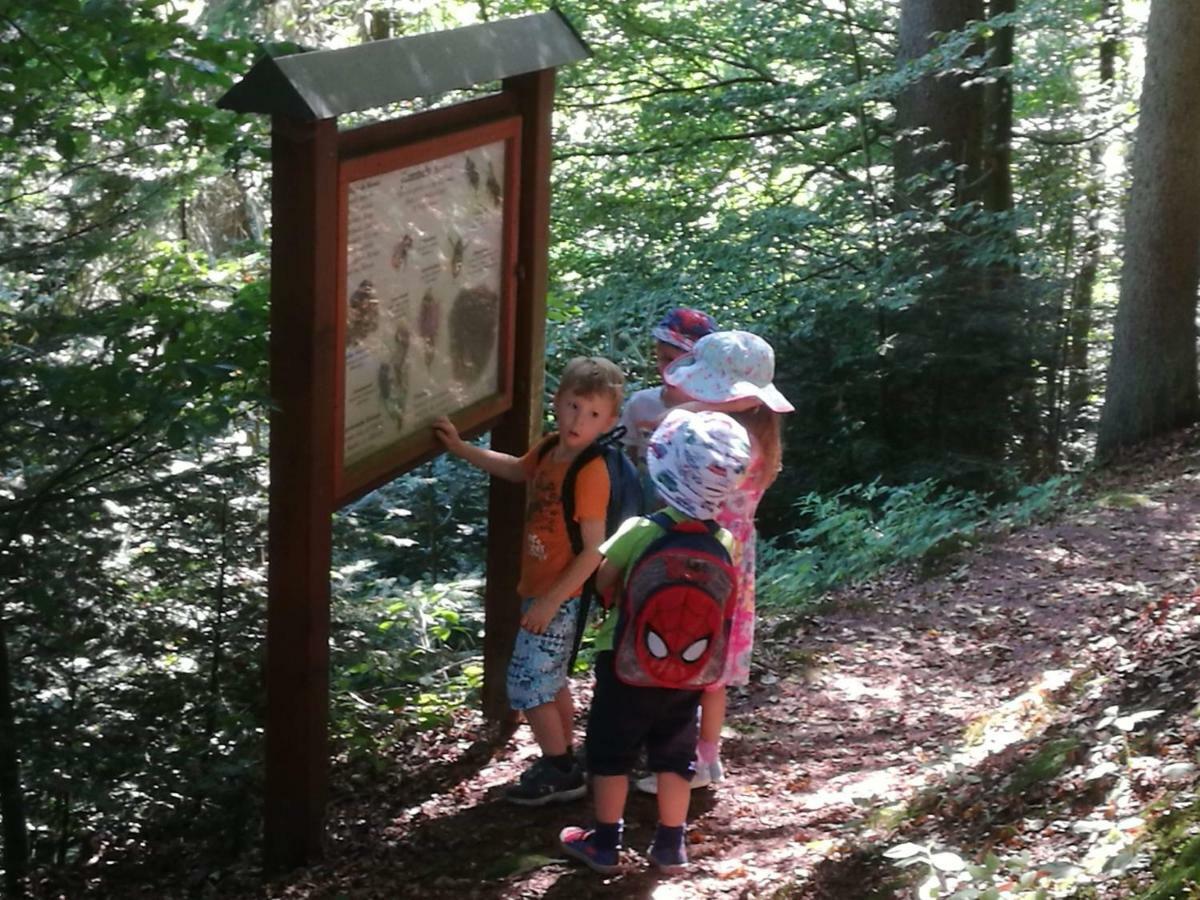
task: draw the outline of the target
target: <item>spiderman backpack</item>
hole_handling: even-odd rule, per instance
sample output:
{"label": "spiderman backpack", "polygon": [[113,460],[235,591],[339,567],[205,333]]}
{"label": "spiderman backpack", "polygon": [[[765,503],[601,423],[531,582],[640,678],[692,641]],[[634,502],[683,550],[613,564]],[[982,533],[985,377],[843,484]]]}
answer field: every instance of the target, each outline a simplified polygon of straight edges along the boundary
{"label": "spiderman backpack", "polygon": [[736,604],[738,577],[727,550],[715,537],[718,527],[714,521],[686,520],[677,522],[663,511],[649,518],[667,532],[652,542],[635,564],[625,586],[616,633],[614,665],[617,678],[631,686],[697,690],[718,682],[723,674],[732,616]]}

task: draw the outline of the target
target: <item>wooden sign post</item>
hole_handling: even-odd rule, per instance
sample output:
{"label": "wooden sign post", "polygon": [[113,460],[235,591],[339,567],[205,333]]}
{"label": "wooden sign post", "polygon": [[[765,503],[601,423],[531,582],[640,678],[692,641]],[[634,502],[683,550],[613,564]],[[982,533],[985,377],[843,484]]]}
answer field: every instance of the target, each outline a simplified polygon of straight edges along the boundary
{"label": "wooden sign post", "polygon": [[[493,449],[522,455],[541,434],[549,216],[551,121],[555,68],[588,57],[588,47],[556,11],[343,49],[261,59],[219,102],[221,108],[272,115],[271,398],[265,825],[265,863],[274,871],[308,863],[321,855],[328,788],[329,626],[331,517],[336,509],[438,454],[429,423],[447,413],[467,435],[491,429]],[[524,506],[524,487],[493,479],[489,497],[484,656],[484,710],[492,719],[505,717],[504,671],[519,619],[515,593]],[[338,115],[498,81],[501,89],[480,99],[339,132]]]}

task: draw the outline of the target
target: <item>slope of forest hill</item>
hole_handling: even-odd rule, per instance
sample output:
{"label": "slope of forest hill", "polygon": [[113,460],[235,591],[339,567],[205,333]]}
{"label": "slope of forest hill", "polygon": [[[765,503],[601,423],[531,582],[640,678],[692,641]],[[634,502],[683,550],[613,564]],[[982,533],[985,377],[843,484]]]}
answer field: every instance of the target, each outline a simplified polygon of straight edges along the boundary
{"label": "slope of forest hill", "polygon": [[[568,864],[555,847],[560,827],[589,820],[586,801],[541,810],[507,806],[499,793],[536,752],[525,728],[505,740],[464,712],[450,728],[409,735],[370,771],[337,768],[326,862],[261,886],[255,862],[216,874],[195,860],[188,890],[251,897],[703,897],[852,898],[917,896],[923,882],[940,874],[946,897],[1137,896],[1157,878],[1183,878],[1168,871],[1197,812],[1197,690],[1200,686],[1200,429],[1175,434],[1089,479],[1078,501],[1058,519],[994,538],[923,579],[914,571],[893,573],[833,596],[818,614],[763,618],[751,685],[733,693],[723,752],[729,778],[715,790],[695,791],[689,836],[692,867],[686,875],[662,879],[643,860],[656,817],[652,798],[632,793],[627,810],[626,868],[610,879]],[[586,678],[579,680],[580,708],[587,706]]]}

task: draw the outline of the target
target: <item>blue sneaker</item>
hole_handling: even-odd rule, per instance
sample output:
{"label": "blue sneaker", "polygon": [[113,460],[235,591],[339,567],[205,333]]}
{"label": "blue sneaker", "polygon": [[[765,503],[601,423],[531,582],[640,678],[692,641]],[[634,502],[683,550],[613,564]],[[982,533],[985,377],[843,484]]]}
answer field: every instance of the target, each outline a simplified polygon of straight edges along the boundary
{"label": "blue sneaker", "polygon": [[649,849],[647,855],[651,863],[654,867],[667,874],[673,874],[681,872],[688,868],[688,859],[685,846],[683,842],[673,847],[660,846],[656,841]]}
{"label": "blue sneaker", "polygon": [[559,839],[561,849],[569,857],[582,863],[598,873],[609,874],[619,871],[619,849],[602,848],[597,845],[594,831],[571,825],[560,832]]}

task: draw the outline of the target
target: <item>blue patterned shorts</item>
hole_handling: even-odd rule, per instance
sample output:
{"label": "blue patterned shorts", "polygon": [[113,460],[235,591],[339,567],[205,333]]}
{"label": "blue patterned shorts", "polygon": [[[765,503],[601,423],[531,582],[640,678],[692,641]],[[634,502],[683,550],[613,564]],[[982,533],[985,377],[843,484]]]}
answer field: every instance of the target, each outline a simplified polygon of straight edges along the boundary
{"label": "blue patterned shorts", "polygon": [[[560,689],[565,685],[568,675],[567,669],[574,641],[580,598],[574,596],[563,603],[545,631],[541,635],[519,628],[507,673],[507,690],[510,706],[515,710],[526,710],[552,702]],[[522,616],[532,603],[532,597],[522,600],[521,610]]]}

